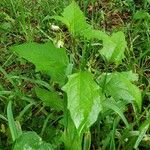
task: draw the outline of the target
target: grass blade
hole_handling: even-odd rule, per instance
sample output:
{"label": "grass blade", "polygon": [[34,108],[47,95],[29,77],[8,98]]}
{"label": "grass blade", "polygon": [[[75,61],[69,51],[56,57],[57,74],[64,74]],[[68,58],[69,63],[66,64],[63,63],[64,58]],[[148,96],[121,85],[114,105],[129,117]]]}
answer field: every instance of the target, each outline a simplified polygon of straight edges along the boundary
{"label": "grass blade", "polygon": [[14,142],[18,136],[17,130],[13,116],[12,109],[11,105],[12,107],[12,101],[9,101],[7,108],[7,111],[8,125],[11,133],[12,139]]}

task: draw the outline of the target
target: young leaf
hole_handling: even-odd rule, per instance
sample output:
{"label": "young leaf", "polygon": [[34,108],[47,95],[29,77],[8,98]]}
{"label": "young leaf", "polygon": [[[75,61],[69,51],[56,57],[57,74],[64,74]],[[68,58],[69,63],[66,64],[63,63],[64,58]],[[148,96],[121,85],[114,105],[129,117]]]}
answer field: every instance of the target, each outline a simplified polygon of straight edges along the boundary
{"label": "young leaf", "polygon": [[78,130],[80,127],[81,131],[84,127],[86,128],[90,127],[97,119],[98,115],[101,110],[101,96],[99,90],[99,86],[94,82],[91,74],[87,72],[80,72],[69,76],[69,78],[68,82],[62,89],[67,93],[68,99],[68,106],[67,106],[70,112],[72,120],[73,120],[76,127]]}
{"label": "young leaf", "polygon": [[118,65],[119,64],[120,64],[122,60],[125,56],[124,55],[125,48],[127,47],[127,43],[126,42],[124,33],[120,31],[121,32],[113,33],[112,36],[107,39],[103,40],[103,48],[104,49],[100,50],[100,54],[109,62],[113,62]]}
{"label": "young leaf", "polygon": [[60,97],[56,92],[51,92],[44,89],[38,88],[36,88],[35,91],[37,96],[42,100],[44,105],[47,106],[49,106],[55,109],[56,110],[61,111],[59,110],[63,110],[63,101]]}
{"label": "young leaf", "polygon": [[100,40],[102,40],[107,37],[108,38],[109,36],[105,33],[101,31],[97,30],[94,30],[91,25],[86,22],[86,18],[83,13],[80,9],[76,2],[73,1],[69,6],[65,8],[63,14],[62,12],[62,16],[54,16],[50,18],[57,20],[58,20],[65,24],[68,28],[70,33],[72,33],[74,37],[75,36],[80,36],[84,37],[88,39],[96,39],[96,38]]}
{"label": "young leaf", "polygon": [[65,72],[66,74],[66,69],[69,63],[67,55],[64,48],[57,48],[51,43],[40,44],[32,42],[33,43],[30,43],[22,44],[17,46],[13,46],[9,49],[11,49],[16,52],[22,57],[31,62],[36,66],[36,71],[43,71],[50,75],[52,79],[56,82],[61,83],[59,84],[64,84],[66,77]]}
{"label": "young leaf", "polygon": [[[135,102],[139,109],[140,110],[141,110],[142,102],[141,96],[141,92],[140,92],[139,88],[130,82],[131,78],[131,73],[129,77],[123,72],[123,74],[118,72],[114,72],[116,73],[111,73],[106,75],[102,75],[101,79],[100,84],[104,90],[104,91],[108,96],[112,96],[113,98],[117,100],[121,99],[126,100],[131,103],[134,102]],[[134,76],[133,74],[132,76]],[[133,78],[132,79],[133,81]]]}
{"label": "young leaf", "polygon": [[63,13],[62,15],[64,19],[65,17],[65,21],[66,19],[68,23],[65,25],[67,25],[70,32],[74,35],[80,35],[82,31],[83,31],[88,28],[90,28],[90,24],[89,26],[86,22],[86,19],[83,13],[80,9],[78,5],[73,1],[69,6],[65,8]]}
{"label": "young leaf", "polygon": [[[74,36],[80,36],[90,39],[90,37],[93,37],[93,30],[91,25],[90,25],[86,22],[86,18],[83,13],[80,9],[76,2],[73,1],[69,6],[65,8],[63,14],[62,12],[62,16],[54,16],[50,18],[57,20],[58,20],[65,24],[68,28],[69,32]],[[102,34],[106,34],[104,33],[102,32]]]}
{"label": "young leaf", "polygon": [[16,141],[14,145],[14,146],[13,150],[51,150],[53,149],[51,144],[41,141],[43,140],[35,133],[37,132],[33,132],[30,131],[23,133]]}

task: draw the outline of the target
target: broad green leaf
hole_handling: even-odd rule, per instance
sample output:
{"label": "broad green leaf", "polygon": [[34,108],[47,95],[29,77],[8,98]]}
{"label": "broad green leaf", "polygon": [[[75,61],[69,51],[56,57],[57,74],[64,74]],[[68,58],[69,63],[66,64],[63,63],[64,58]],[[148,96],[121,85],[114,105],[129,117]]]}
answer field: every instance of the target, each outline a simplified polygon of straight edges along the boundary
{"label": "broad green leaf", "polygon": [[[107,74],[103,74],[101,78],[100,84],[104,90],[104,92],[108,95],[106,96],[111,96],[115,99],[117,100],[121,99],[126,100],[131,103],[135,102],[133,103],[141,110],[142,103],[141,94],[141,93],[138,87],[131,83],[131,74],[129,74],[129,78],[123,71],[123,74],[118,72],[114,72],[116,73],[110,73],[106,75]],[[133,81],[133,78],[132,79]]]}
{"label": "broad green leaf", "polygon": [[59,95],[58,94],[58,93],[45,90],[46,89],[36,88],[35,90],[36,94],[42,101],[45,106],[50,106],[50,107],[55,109],[56,110],[61,111],[59,110],[63,110],[63,101]]}
{"label": "broad green leaf", "polygon": [[90,127],[97,119],[98,115],[101,110],[101,97],[99,89],[99,87],[94,81],[91,74],[87,72],[80,72],[69,76],[68,82],[62,89],[67,93],[68,99],[68,106],[67,106],[70,112],[71,116],[72,119],[77,129],[81,129]]}
{"label": "broad green leaf", "polygon": [[61,83],[59,84],[64,84],[66,77],[66,75],[65,75],[67,67],[69,63],[67,55],[64,48],[57,48],[51,43],[40,44],[32,42],[33,43],[27,43],[16,46],[12,46],[10,49],[16,52],[22,57],[34,64],[36,67],[36,71],[43,71],[49,75],[50,75],[52,79],[56,82]]}
{"label": "broad green leaf", "polygon": [[51,144],[44,142],[42,140],[36,133],[36,132],[29,131],[24,133],[16,140],[16,141],[14,145],[13,150],[52,150],[52,148]]}
{"label": "broad green leaf", "polygon": [[122,60],[125,56],[124,57],[125,48],[127,47],[127,43],[126,42],[124,33],[120,31],[121,32],[113,33],[112,36],[107,39],[103,40],[103,48],[104,49],[100,50],[100,53],[107,61],[112,63],[113,62],[118,65],[119,64],[123,61]]}

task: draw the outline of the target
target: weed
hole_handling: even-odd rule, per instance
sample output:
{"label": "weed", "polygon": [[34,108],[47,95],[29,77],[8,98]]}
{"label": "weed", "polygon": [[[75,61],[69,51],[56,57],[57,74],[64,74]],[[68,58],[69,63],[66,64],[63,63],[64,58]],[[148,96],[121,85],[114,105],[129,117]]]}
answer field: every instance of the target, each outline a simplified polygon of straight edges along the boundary
{"label": "weed", "polygon": [[[136,149],[140,146],[145,148],[149,147],[149,129],[150,119],[146,119],[150,117],[149,106],[144,108],[142,99],[148,95],[148,86],[143,88],[144,91],[141,95],[141,91],[138,87],[138,77],[141,81],[145,80],[148,85],[148,77],[142,76],[149,69],[143,64],[147,63],[147,58],[149,38],[149,32],[142,33],[142,37],[146,37],[147,41],[143,41],[142,45],[137,52],[137,57],[134,51],[138,37],[135,32],[129,31],[129,40],[126,41],[125,34],[121,31],[116,31],[109,34],[102,30],[95,29],[94,19],[97,23],[98,16],[94,16],[94,10],[92,10],[92,25],[88,23],[85,16],[90,2],[95,5],[95,1],[81,1],[79,5],[84,6],[84,14],[80,9],[77,3],[73,2],[65,8],[62,14],[58,16],[55,10],[51,12],[45,12],[45,14],[49,13],[50,15],[45,17],[41,23],[41,16],[34,12],[33,17],[39,20],[30,20],[30,14],[24,14],[24,9],[22,1],[16,2],[10,1],[10,6],[13,10],[11,16],[18,17],[18,9],[20,9],[20,19],[17,20],[21,28],[19,28],[23,38],[20,42],[27,41],[23,44],[16,44],[10,47],[11,55],[6,60],[2,60],[3,65],[0,68],[2,79],[0,89],[0,95],[1,101],[0,108],[4,108],[0,113],[0,119],[3,120],[1,124],[1,132],[5,134],[1,139],[0,148],[5,145],[3,141],[6,137],[6,129],[9,142],[6,146],[11,147],[15,150],[22,149],[52,149],[85,150],[102,148],[103,149]],[[4,68],[8,66],[13,57],[15,62],[24,67],[31,66],[30,71],[23,69],[21,73],[18,67],[18,72],[13,74]],[[148,21],[149,13],[144,11],[135,13],[134,20],[138,21],[142,18],[147,31],[149,31]],[[55,19],[55,24],[59,25],[59,30],[47,31],[41,28],[40,24],[48,23]],[[40,39],[40,43],[34,42],[34,36],[38,30],[38,35],[44,34],[46,40]],[[117,5],[126,5],[131,6],[127,3],[120,3]],[[143,52],[141,47],[145,47],[147,50]],[[45,4],[38,3],[39,8]],[[36,31],[33,27],[33,24],[37,26]],[[10,35],[11,27],[7,30]],[[126,30],[130,30],[130,23]],[[130,117],[128,116],[127,112],[131,112]],[[5,44],[5,38],[1,41]],[[48,1],[45,1],[48,8]],[[113,3],[109,3],[113,8]],[[58,0],[57,4],[62,3]],[[14,67],[9,69],[11,72]],[[144,6],[147,7],[146,1]],[[19,55],[18,59],[15,54]],[[58,12],[63,10],[61,8]]]}

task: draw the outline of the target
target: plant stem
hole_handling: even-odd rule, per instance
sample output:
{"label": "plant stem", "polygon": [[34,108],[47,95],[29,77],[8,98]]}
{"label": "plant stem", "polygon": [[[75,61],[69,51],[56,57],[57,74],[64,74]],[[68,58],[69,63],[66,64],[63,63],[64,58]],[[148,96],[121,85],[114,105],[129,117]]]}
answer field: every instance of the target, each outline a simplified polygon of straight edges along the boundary
{"label": "plant stem", "polygon": [[84,139],[83,150],[90,150],[91,144],[91,135],[90,131],[87,131],[85,134]]}
{"label": "plant stem", "polygon": [[86,50],[87,46],[86,48],[87,42],[84,43],[84,49],[83,47],[81,60],[80,70],[84,70],[84,68],[86,64]]}

